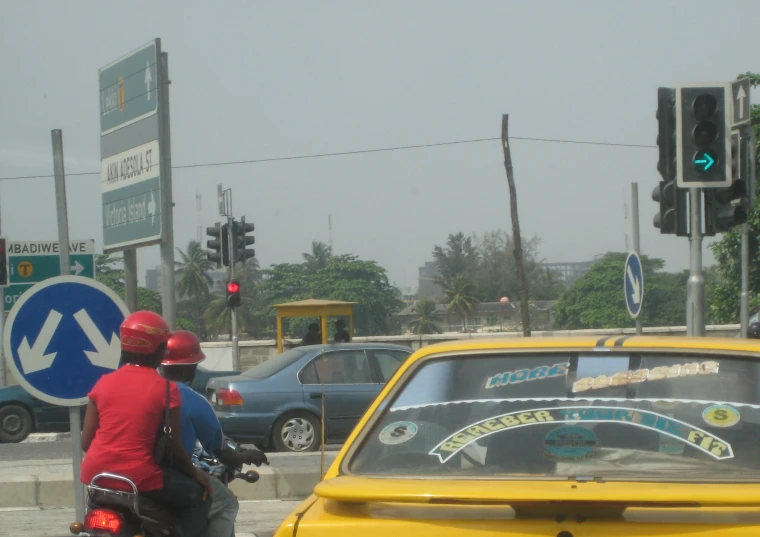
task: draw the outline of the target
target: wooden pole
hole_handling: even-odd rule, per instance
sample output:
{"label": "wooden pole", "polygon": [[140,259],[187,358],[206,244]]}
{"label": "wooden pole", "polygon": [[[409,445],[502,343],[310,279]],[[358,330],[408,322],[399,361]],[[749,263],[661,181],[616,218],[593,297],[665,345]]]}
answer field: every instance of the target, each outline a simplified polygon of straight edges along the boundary
{"label": "wooden pole", "polygon": [[518,214],[516,189],[514,180],[510,146],[508,139],[508,114],[503,114],[502,119],[502,142],[504,154],[504,160],[510,196],[510,203],[514,248],[514,253],[516,264],[518,283],[518,292],[520,299],[522,323],[524,337],[531,337],[529,306],[529,291],[525,273],[523,254]]}

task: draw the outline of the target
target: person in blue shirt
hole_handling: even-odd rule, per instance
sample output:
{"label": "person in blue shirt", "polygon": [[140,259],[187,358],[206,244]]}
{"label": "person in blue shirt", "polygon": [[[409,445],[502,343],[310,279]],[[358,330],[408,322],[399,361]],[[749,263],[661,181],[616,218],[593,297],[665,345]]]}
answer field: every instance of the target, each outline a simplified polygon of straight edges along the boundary
{"label": "person in blue shirt", "polygon": [[[214,455],[224,464],[231,465],[255,464],[259,466],[267,461],[266,454],[257,450],[250,450],[240,453],[224,446],[222,428],[210,403],[201,395],[193,390],[189,385],[193,381],[198,364],[206,359],[196,335],[189,331],[179,330],[174,332],[169,340],[161,366],[163,376],[167,379],[175,382],[179,389],[181,401],[181,425],[182,445],[192,459],[197,442],[206,453]],[[208,519],[207,537],[234,537],[234,525],[239,506],[237,499],[230,489],[213,476],[208,476],[214,491]]]}

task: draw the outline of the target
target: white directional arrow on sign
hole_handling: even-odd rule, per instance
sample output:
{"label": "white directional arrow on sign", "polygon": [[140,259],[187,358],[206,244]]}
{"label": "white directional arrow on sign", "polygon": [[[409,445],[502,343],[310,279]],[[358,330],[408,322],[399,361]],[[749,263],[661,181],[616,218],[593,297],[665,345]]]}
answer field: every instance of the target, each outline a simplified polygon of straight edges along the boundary
{"label": "white directional arrow on sign", "polygon": [[52,364],[58,352],[53,352],[49,354],[44,354],[62,318],[61,313],[51,309],[45,322],[34,343],[31,347],[26,337],[23,338],[17,350],[22,367],[25,374],[33,373],[41,370],[48,369]]}
{"label": "white directional arrow on sign", "polygon": [[633,292],[632,297],[634,304],[639,304],[641,301],[641,288],[640,284],[634,275],[630,266],[628,266],[627,271],[627,275],[630,281]]}
{"label": "white directional arrow on sign", "polygon": [[153,225],[155,220],[156,212],[156,205],[155,198],[153,193],[152,191],[150,195],[150,199],[148,202],[148,212],[151,216],[151,225]]}
{"label": "white directional arrow on sign", "polygon": [[144,81],[146,85],[146,96],[147,100],[151,100],[151,96],[150,85],[152,78],[150,67],[150,63],[146,61],[146,65]]}
{"label": "white directional arrow on sign", "polygon": [[81,274],[85,267],[82,265],[77,261],[75,261],[73,265],[70,266],[71,273],[77,276]]}
{"label": "white directional arrow on sign", "polygon": [[747,96],[743,86],[739,86],[736,95],[736,99],[739,103],[739,112],[738,119],[743,119],[744,113],[744,101]]}
{"label": "white directional arrow on sign", "polygon": [[84,351],[91,363],[96,366],[117,370],[121,355],[119,335],[112,333],[110,343],[106,339],[92,320],[86,311],[83,309],[74,314],[75,319],[96,350],[94,351]]}

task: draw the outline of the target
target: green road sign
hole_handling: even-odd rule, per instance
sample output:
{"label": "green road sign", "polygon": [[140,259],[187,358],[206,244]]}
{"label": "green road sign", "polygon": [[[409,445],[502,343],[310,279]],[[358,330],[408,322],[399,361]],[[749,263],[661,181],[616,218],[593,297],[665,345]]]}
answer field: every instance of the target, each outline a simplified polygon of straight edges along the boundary
{"label": "green road sign", "polygon": [[[4,300],[4,311],[9,311],[21,295],[35,284],[56,276],[60,276],[59,242],[55,241],[10,242],[8,247],[9,265],[9,277],[10,285],[5,289]],[[94,247],[94,240],[84,240],[80,241],[70,241],[70,274],[91,278],[95,278]]]}
{"label": "green road sign", "polygon": [[161,196],[158,166],[154,166],[154,175],[148,179],[130,183],[126,186],[109,190],[104,190],[102,196],[104,231],[104,250],[109,251],[119,250],[131,245],[144,245],[161,240],[161,220],[160,216]]}
{"label": "green road sign", "polygon": [[158,109],[157,86],[157,72],[158,48],[155,39],[99,70],[100,106],[100,116],[101,136],[155,114]]}

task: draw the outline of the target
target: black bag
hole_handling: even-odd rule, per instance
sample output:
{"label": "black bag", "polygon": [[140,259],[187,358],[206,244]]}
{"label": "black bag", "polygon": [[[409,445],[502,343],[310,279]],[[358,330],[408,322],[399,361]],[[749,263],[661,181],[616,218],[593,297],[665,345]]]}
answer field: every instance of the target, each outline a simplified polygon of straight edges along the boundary
{"label": "black bag", "polygon": [[161,426],[158,432],[158,438],[155,452],[155,456],[157,464],[162,467],[171,467],[173,463],[172,444],[171,446],[172,433],[170,417],[170,382],[166,379],[166,392],[165,411]]}

